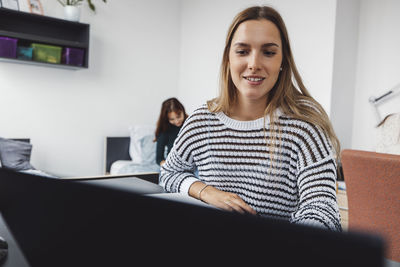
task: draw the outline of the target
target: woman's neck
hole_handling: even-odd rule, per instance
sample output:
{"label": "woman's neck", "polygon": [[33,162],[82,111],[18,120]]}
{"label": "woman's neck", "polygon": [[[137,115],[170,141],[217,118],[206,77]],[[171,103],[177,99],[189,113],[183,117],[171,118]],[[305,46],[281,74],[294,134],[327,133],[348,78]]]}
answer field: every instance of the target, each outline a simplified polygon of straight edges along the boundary
{"label": "woman's neck", "polygon": [[233,119],[241,121],[249,121],[258,119],[264,116],[264,114],[266,107],[266,102],[264,101],[241,101],[239,100],[230,111],[229,116]]}

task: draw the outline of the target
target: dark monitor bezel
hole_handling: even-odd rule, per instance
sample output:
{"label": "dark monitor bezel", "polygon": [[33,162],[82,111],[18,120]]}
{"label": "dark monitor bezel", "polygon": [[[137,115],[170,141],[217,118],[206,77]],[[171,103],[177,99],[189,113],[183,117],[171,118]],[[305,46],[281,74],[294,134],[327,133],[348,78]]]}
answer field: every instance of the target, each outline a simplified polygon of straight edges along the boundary
{"label": "dark monitor bezel", "polygon": [[182,266],[202,264],[228,266],[321,266],[383,266],[383,242],[380,237],[363,233],[339,233],[303,225],[295,225],[284,221],[247,215],[242,215],[209,208],[142,195],[113,188],[106,188],[73,180],[54,179],[0,169],[0,210],[11,231],[31,266],[135,266],[143,262],[148,266],[159,264]]}

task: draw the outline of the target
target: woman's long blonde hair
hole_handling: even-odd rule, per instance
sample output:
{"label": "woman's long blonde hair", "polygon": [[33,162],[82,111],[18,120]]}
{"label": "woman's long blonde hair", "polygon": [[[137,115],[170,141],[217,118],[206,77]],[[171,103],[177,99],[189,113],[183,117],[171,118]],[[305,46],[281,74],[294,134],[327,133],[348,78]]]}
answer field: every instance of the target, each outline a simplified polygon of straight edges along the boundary
{"label": "woman's long blonde hair", "polygon": [[[284,114],[291,117],[305,121],[317,126],[327,135],[332,144],[337,161],[339,161],[340,153],[340,143],[334,131],[328,116],[322,107],[310,94],[304,85],[295,64],[291,50],[287,30],[283,20],[279,13],[273,8],[266,6],[255,6],[246,9],[239,13],[234,19],[228,31],[223,56],[220,73],[220,93],[218,97],[207,102],[208,108],[211,112],[217,112],[221,111],[229,115],[231,109],[237,101],[237,90],[232,80],[229,64],[229,53],[233,36],[240,24],[249,20],[256,20],[265,19],[275,24],[279,31],[282,43],[282,70],[275,85],[270,91],[268,95],[267,104],[264,114],[269,116],[271,125],[274,125],[274,113],[279,107]],[[274,132],[279,133],[279,129]]]}

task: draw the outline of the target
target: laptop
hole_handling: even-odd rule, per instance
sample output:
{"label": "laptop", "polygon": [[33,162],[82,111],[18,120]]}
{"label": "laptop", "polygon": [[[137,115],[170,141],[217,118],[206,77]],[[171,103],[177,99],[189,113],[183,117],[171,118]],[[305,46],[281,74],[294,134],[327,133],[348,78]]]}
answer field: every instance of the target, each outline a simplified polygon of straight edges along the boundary
{"label": "laptop", "polygon": [[380,237],[363,233],[339,233],[313,227],[291,224],[285,221],[247,215],[243,215],[172,200],[141,194],[115,187],[106,187],[91,183],[42,177],[0,169],[0,210],[10,230],[31,267],[58,266],[151,266],[160,264],[176,266],[201,265],[216,266],[383,266],[384,261],[383,254],[384,244]]}

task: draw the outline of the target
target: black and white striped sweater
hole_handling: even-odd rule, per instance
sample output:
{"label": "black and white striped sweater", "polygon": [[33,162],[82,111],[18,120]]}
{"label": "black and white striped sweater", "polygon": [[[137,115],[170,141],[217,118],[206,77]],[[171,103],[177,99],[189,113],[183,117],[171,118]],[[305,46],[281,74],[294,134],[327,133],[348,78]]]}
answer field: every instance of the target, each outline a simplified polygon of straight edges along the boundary
{"label": "black and white striped sweater", "polygon": [[[179,192],[187,194],[192,183],[199,180],[224,191],[236,193],[260,215],[273,217],[288,220],[294,223],[298,223],[324,227],[332,230],[341,231],[340,218],[336,197],[336,164],[332,154],[332,146],[324,133],[313,125],[304,121],[290,118],[277,112],[277,122],[281,130],[280,137],[272,139],[270,130],[268,117],[250,121],[239,121],[231,119],[222,112],[212,113],[204,106],[194,111],[185,122],[166,161],[161,170],[160,183],[168,192]],[[198,170],[198,178],[192,173],[196,166]],[[271,141],[276,145],[270,146]]]}

